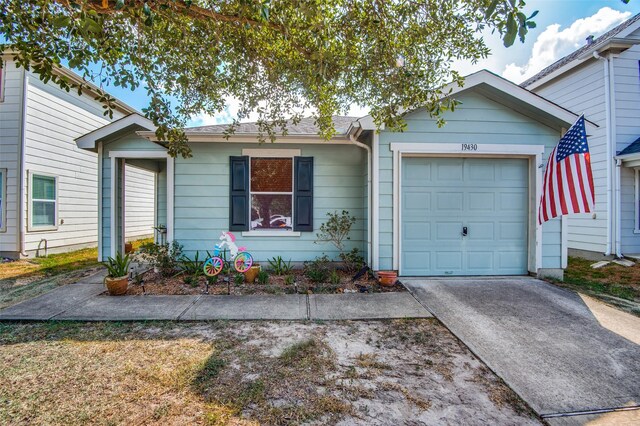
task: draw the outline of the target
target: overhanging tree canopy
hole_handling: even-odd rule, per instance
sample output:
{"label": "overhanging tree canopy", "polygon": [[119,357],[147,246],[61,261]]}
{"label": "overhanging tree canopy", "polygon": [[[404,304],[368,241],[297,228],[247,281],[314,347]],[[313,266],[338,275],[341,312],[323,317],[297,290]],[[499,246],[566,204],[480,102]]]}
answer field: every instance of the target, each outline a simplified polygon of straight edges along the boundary
{"label": "overhanging tree canopy", "polygon": [[[353,103],[369,105],[374,121],[394,129],[403,128],[402,111],[423,107],[434,117],[440,118],[443,111],[454,108],[455,103],[445,97],[440,88],[452,81],[462,83],[462,77],[450,68],[453,60],[477,61],[490,53],[480,34],[485,29],[498,31],[507,47],[518,37],[523,40],[528,30],[536,25],[522,12],[525,2],[518,0],[222,0],[2,0],[0,8],[0,31],[20,66],[31,69],[45,81],[52,80],[64,89],[83,89],[55,73],[55,67],[65,62],[85,76],[104,86],[112,85],[135,88],[142,84],[147,88],[151,103],[143,112],[158,125],[158,137],[167,141],[171,155],[190,156],[182,128],[188,119],[200,113],[216,114],[223,109],[229,97],[240,99],[239,121],[253,111],[258,113],[262,138],[273,140],[278,133],[286,133],[286,118],[299,119],[305,110],[314,110],[322,136],[329,138],[335,133],[330,116],[347,111]],[[110,115],[114,100],[105,94],[99,98]]]}

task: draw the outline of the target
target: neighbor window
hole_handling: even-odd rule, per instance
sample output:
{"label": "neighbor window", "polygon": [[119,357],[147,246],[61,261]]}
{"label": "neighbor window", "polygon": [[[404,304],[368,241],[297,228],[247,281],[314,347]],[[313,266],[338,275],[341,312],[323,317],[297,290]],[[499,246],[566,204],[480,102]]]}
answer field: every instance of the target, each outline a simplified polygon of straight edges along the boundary
{"label": "neighbor window", "polygon": [[51,176],[32,174],[31,199],[31,224],[33,228],[50,228],[56,226],[57,198],[57,178]]}
{"label": "neighbor window", "polygon": [[258,158],[250,158],[250,230],[292,230],[293,180],[293,158]]}
{"label": "neighbor window", "polygon": [[0,232],[7,230],[5,226],[6,216],[6,211],[5,202],[6,194],[5,196],[6,190],[6,169],[0,169]]}

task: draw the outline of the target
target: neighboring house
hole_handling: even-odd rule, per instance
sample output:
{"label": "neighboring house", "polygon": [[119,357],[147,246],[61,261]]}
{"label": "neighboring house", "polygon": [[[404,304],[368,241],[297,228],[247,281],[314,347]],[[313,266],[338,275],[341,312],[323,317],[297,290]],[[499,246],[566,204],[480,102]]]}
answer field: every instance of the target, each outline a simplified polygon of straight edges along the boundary
{"label": "neighboring house", "polygon": [[596,204],[594,213],[567,216],[569,227],[569,247],[573,253],[589,257],[608,255],[619,256],[640,254],[640,39],[640,13],[594,40],[591,36],[583,47],[556,62],[520,85],[564,107],[580,113],[599,126],[588,136],[595,187]]}
{"label": "neighboring house", "polygon": [[[50,82],[45,84],[33,73],[17,67],[8,53],[2,57],[4,64],[0,70],[0,256],[14,258],[41,254],[57,252],[97,245],[97,188],[98,172],[95,154],[78,148],[73,139],[112,121],[103,115],[102,104],[95,99],[95,90],[89,90],[80,97],[76,91],[67,92]],[[131,169],[126,179],[130,197],[126,201],[128,205],[127,238],[132,239],[153,235],[154,215],[154,174],[138,169]],[[118,101],[114,119],[136,111]],[[57,71],[72,80],[81,81],[80,77],[67,69],[61,68]]]}
{"label": "neighboring house", "polygon": [[[295,262],[308,261],[325,253],[336,260],[338,254],[332,245],[315,243],[316,235],[328,212],[347,210],[358,219],[345,249],[360,248],[374,269],[396,269],[404,276],[511,275],[533,274],[561,276],[566,262],[566,244],[560,218],[537,225],[537,204],[540,197],[543,169],[548,155],[566,130],[579,116],[485,70],[467,77],[464,88],[452,87],[454,97],[463,103],[455,112],[444,114],[448,124],[441,128],[423,111],[406,113],[407,129],[401,133],[376,128],[370,118],[334,117],[337,134],[329,142],[321,139],[311,118],[288,128],[289,133],[273,143],[258,143],[255,124],[243,124],[227,141],[222,134],[224,126],[208,126],[185,129],[194,157],[187,159],[170,157],[156,138],[152,123],[138,115],[130,115],[77,139],[78,147],[98,153],[101,176],[100,258],[122,251],[122,174],[129,164],[158,172],[158,223],[166,225],[168,240],[178,240],[190,256],[212,249],[222,231],[233,230],[242,245],[260,262],[277,255]],[[594,126],[588,122],[588,131],[594,131]]]}

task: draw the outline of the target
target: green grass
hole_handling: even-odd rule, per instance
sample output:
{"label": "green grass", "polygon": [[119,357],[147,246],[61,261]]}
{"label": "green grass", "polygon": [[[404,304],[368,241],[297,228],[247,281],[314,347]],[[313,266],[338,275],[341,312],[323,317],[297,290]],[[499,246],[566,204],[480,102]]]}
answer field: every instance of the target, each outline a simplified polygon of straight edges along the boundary
{"label": "green grass", "polygon": [[640,263],[630,267],[626,267],[612,263],[599,269],[595,269],[591,268],[593,261],[570,256],[567,269],[565,271],[563,284],[581,290],[594,294],[603,294],[633,301],[640,301]]}

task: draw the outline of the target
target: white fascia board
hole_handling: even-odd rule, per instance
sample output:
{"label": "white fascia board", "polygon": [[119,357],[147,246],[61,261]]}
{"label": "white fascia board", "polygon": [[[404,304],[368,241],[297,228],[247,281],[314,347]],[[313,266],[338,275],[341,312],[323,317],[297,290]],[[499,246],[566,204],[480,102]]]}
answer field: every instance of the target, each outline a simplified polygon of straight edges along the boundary
{"label": "white fascia board", "polygon": [[[570,127],[580,116],[549,101],[514,83],[484,69],[464,77],[464,86],[451,83],[442,88],[442,92],[446,94],[445,97],[449,97],[472,88],[481,84],[485,84],[495,89],[503,94],[511,98],[515,98],[531,106],[564,122]],[[364,129],[376,129],[370,116],[359,119]],[[585,124],[588,132],[593,133],[598,127],[585,119]]]}
{"label": "white fascia board", "polygon": [[110,135],[134,125],[136,125],[146,129],[155,131],[155,127],[152,121],[138,114],[131,114],[81,136],[75,140],[78,147],[82,149],[95,150],[97,145],[97,142],[106,138]]}
{"label": "white fascia board", "polygon": [[[204,133],[192,134],[186,133],[189,143],[233,143],[256,144],[264,144],[258,138],[257,134],[237,135],[233,135],[227,138],[220,134],[208,134]],[[316,144],[333,145],[340,144],[351,145],[352,143],[349,138],[342,135],[328,140],[323,139],[317,135],[291,135],[287,136],[281,136],[276,138],[275,144]],[[139,131],[136,134],[153,142],[159,143],[160,142],[157,138],[155,132]]]}

